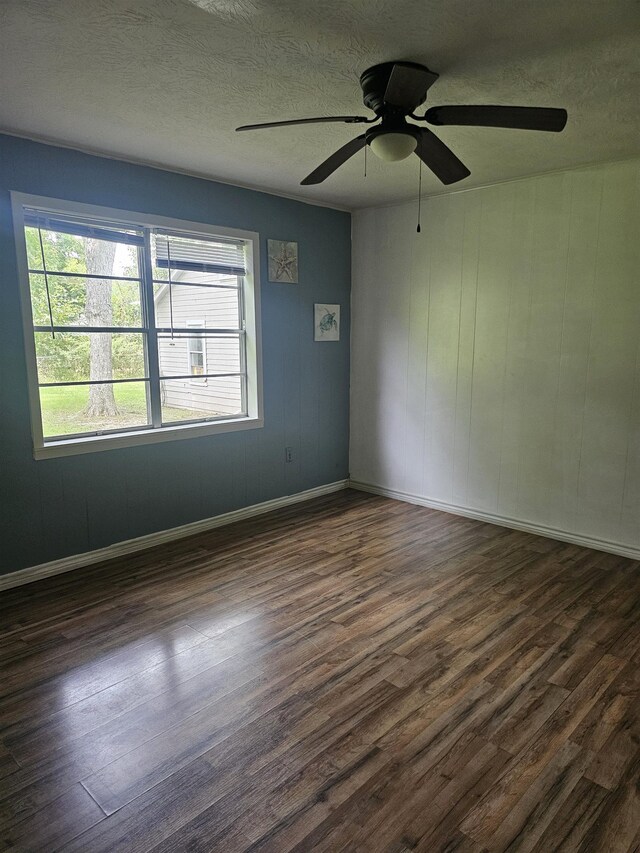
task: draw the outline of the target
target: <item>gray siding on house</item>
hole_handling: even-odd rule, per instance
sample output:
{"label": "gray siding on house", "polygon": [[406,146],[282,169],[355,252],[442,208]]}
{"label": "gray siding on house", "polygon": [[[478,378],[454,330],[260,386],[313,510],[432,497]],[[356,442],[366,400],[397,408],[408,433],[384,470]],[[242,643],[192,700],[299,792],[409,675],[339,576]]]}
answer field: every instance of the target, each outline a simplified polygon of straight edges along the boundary
{"label": "gray siding on house", "polygon": [[[176,274],[171,296],[174,330],[187,329],[194,326],[208,328],[239,328],[238,292],[235,288],[209,287],[195,287],[179,284],[181,277],[190,281],[234,285],[236,277],[213,276],[191,272]],[[195,376],[187,379],[166,379],[161,382],[163,406],[184,410],[184,419],[192,418],[194,412],[210,415],[232,415],[242,412],[242,386],[240,377],[201,378]],[[236,373],[241,371],[241,338],[234,336],[204,336],[204,373]],[[160,376],[168,377],[190,373],[189,350],[190,334],[181,333],[162,336],[159,341]],[[171,317],[168,287],[162,287],[156,298],[156,324],[161,327],[170,327]],[[174,420],[181,416],[173,411],[169,419]]]}

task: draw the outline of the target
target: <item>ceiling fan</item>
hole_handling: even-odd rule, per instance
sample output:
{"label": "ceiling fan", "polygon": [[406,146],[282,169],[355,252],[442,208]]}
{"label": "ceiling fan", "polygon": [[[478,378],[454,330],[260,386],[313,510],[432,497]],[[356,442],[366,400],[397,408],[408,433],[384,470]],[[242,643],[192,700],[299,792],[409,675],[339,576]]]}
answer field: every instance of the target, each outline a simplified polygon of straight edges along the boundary
{"label": "ceiling fan", "polygon": [[566,126],[567,114],[565,109],[509,106],[439,106],[428,108],[424,115],[415,115],[414,111],[425,102],[428,91],[440,76],[421,64],[405,61],[378,64],[364,71],[360,78],[364,104],[375,113],[375,117],[353,116],[320,117],[246,125],[236,128],[242,131],[303,124],[330,122],[377,124],[341,147],[301,181],[302,185],[319,184],[351,157],[368,145],[375,154],[385,161],[400,161],[414,153],[445,184],[451,184],[468,177],[471,173],[452,151],[429,129],[407,122],[407,118],[437,126],[459,125],[510,128],[560,132]]}

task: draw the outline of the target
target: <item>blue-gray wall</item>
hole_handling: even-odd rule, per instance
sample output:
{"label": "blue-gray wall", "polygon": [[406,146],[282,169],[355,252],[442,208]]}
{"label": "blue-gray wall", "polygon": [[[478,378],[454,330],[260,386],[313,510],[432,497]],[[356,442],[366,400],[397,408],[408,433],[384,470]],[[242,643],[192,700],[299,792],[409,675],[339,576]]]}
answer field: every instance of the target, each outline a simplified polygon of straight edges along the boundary
{"label": "blue-gray wall", "polygon": [[[0,574],[111,544],[345,478],[348,470],[350,214],[196,178],[0,135]],[[265,427],[260,429],[34,462],[32,454],[24,352],[9,190],[258,231],[261,239],[262,321]],[[300,285],[269,284],[266,272],[266,238],[298,241]],[[319,301],[341,304],[341,340],[337,343],[316,343],[313,339],[313,303]],[[284,446],[293,447],[294,462],[285,464]]]}

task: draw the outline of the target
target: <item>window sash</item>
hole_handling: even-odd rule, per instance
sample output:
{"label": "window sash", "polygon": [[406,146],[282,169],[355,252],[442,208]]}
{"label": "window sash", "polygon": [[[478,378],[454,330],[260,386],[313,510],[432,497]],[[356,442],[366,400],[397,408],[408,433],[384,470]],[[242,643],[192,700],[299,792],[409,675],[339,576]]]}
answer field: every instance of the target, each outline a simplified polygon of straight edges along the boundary
{"label": "window sash", "polygon": [[[209,337],[213,336],[218,337],[236,337],[245,335],[245,329],[226,327],[217,328],[213,327],[172,326],[174,327],[156,327],[156,331],[161,338],[174,336],[183,338],[190,337]],[[63,327],[68,330],[71,327]],[[47,325],[46,329],[50,329]]]}
{"label": "window sash", "polygon": [[33,325],[33,331],[39,333],[43,332],[76,333],[82,333],[86,334],[97,333],[131,333],[146,334],[150,330],[145,326],[138,327],[126,326],[108,326],[55,325]]}
{"label": "window sash", "polygon": [[122,275],[118,276],[99,274],[78,273],[69,271],[68,272],[45,269],[28,268],[28,274],[54,276],[68,278],[77,278],[101,280],[105,280],[126,281],[140,283],[142,278]]}
{"label": "window sash", "polygon": [[[37,388],[122,384],[133,382],[148,382],[148,424],[43,437],[43,445],[56,441],[126,433],[166,427],[162,420],[161,383],[168,378],[161,375],[157,341],[168,335],[185,333],[204,342],[205,337],[225,335],[238,337],[241,372],[207,372],[169,377],[173,379],[203,379],[240,376],[241,396],[241,415],[206,415],[201,418],[180,421],[181,425],[209,423],[249,416],[247,387],[246,324],[243,278],[247,273],[245,266],[195,263],[188,266],[185,259],[163,263],[152,252],[151,237],[161,232],[151,226],[131,226],[126,223],[93,223],[89,220],[70,218],[24,207],[22,228],[35,228],[137,246],[139,277],[99,275],[51,270],[26,267],[28,274],[140,282],[142,326],[31,325],[33,332],[103,334],[141,333],[144,339],[145,377],[108,380],[92,380],[61,382],[41,382],[36,370]],[[170,283],[153,277],[154,266],[172,269],[184,269],[236,276],[236,284],[172,281],[171,286],[191,286],[224,288],[238,292],[238,312],[243,328],[157,327],[155,317],[154,285]],[[229,245],[231,251],[243,252],[247,241],[226,239],[192,232],[167,232],[168,237],[175,236],[190,240]],[[206,352],[203,344],[199,350],[206,370]],[[29,299],[31,299],[31,284],[29,280]],[[192,352],[188,344],[189,360]]]}
{"label": "window sash", "polygon": [[38,384],[38,388],[51,387],[84,386],[94,385],[121,384],[139,382],[148,382],[150,378],[146,376],[112,379],[86,380],[55,381],[53,382],[42,382]]}

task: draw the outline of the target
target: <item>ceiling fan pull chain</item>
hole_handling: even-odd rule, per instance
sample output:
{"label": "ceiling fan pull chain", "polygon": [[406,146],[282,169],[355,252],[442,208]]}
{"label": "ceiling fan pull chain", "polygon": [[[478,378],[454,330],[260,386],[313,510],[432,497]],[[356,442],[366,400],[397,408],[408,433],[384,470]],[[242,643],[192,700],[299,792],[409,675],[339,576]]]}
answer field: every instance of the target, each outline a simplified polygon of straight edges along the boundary
{"label": "ceiling fan pull chain", "polygon": [[368,177],[367,176],[367,147],[368,147],[365,143],[364,150],[364,178]]}
{"label": "ceiling fan pull chain", "polygon": [[421,233],[421,227],[420,223],[421,215],[421,190],[422,168],[422,160],[419,160],[419,181],[418,204],[418,212],[417,233]]}

